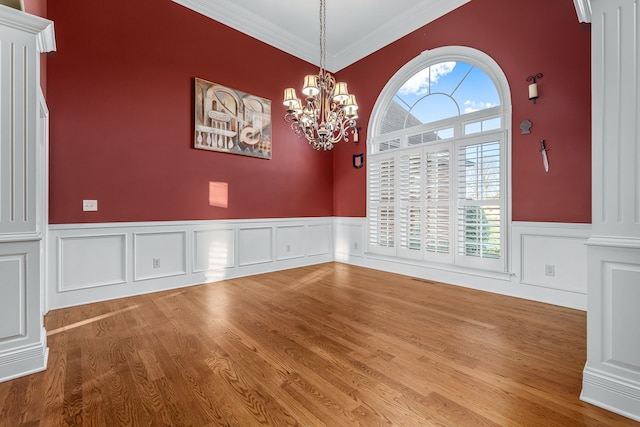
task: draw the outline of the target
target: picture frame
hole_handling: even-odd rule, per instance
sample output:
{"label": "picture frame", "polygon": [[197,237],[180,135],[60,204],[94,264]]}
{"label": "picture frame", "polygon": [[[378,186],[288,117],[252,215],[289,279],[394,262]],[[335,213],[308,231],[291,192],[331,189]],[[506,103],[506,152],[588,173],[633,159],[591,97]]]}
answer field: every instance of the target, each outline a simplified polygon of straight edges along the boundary
{"label": "picture frame", "polygon": [[271,159],[272,153],[271,128],[271,101],[267,99],[253,95],[196,77],[194,81],[194,114],[194,148],[198,149],[250,156],[265,159]]}

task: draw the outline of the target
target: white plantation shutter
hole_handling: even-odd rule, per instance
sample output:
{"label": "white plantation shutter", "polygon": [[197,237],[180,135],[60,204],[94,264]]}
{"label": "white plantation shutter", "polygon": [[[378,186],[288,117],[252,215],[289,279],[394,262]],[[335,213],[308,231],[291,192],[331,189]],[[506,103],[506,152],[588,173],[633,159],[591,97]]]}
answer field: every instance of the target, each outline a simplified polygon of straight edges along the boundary
{"label": "white plantation shutter", "polygon": [[395,185],[395,162],[394,155],[386,158],[373,159],[369,161],[368,224],[369,231],[368,246],[368,250],[374,253],[395,255]]}
{"label": "white plantation shutter", "polygon": [[457,219],[457,262],[464,265],[478,267],[501,266],[503,240],[502,231],[502,181],[500,144],[500,139],[488,140],[482,142],[474,142],[459,146],[458,151],[458,196]]}
{"label": "white plantation shutter", "polygon": [[399,158],[399,184],[398,188],[399,204],[399,243],[398,254],[402,256],[414,258],[421,258],[422,254],[421,250],[422,236],[421,232],[422,226],[421,203],[422,205],[422,150],[413,150],[413,151],[402,153]]}
{"label": "white plantation shutter", "polygon": [[451,242],[450,211],[452,190],[451,185],[451,177],[452,169],[450,165],[450,150],[441,146],[425,147],[425,189],[424,193],[425,207],[425,258],[436,261],[451,262]]}

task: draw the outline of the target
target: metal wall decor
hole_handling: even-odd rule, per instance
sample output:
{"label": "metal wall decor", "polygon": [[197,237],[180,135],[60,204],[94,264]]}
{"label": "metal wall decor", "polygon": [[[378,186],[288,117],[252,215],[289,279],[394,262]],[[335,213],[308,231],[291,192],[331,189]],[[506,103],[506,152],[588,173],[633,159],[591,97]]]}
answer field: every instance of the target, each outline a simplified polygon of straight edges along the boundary
{"label": "metal wall decor", "polygon": [[359,169],[363,167],[364,165],[364,153],[359,153],[361,154],[354,154],[352,158],[352,163],[354,168]]}
{"label": "metal wall decor", "polygon": [[526,119],[520,123],[521,134],[527,134],[531,133],[530,128],[531,130],[532,123],[530,120]]}
{"label": "metal wall decor", "polygon": [[195,91],[194,148],[249,156],[270,159],[272,155],[271,126],[271,101],[195,77]]}

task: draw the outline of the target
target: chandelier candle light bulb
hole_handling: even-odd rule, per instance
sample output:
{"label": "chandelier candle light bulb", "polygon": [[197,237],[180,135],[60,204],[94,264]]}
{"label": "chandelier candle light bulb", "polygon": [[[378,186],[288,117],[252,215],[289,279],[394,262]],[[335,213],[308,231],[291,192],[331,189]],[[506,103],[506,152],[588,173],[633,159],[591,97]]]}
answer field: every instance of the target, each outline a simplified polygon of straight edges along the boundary
{"label": "chandelier candle light bulb", "polygon": [[336,82],[335,78],[325,69],[326,19],[326,0],[320,0],[320,69],[318,75],[308,75],[304,77],[302,92],[306,97],[303,103],[297,96],[294,88],[285,88],[283,103],[286,107],[285,121],[290,122],[292,130],[300,137],[305,137],[315,150],[331,150],[335,144],[342,140],[349,141],[349,134],[353,135],[356,142],[358,138],[356,124],[358,106],[354,95],[348,92],[347,84],[343,82]]}

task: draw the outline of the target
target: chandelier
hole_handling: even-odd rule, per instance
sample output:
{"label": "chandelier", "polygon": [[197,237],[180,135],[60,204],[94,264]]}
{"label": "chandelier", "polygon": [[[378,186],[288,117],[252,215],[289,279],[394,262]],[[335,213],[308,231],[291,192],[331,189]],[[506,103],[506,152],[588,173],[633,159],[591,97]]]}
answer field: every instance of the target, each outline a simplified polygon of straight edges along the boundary
{"label": "chandelier", "polygon": [[356,127],[356,120],[358,107],[355,96],[347,92],[347,84],[343,82],[337,82],[331,74],[325,70],[326,18],[326,0],[320,0],[320,67],[318,75],[305,75],[302,92],[306,97],[303,102],[296,95],[295,88],[285,88],[284,93],[284,104],[287,108],[284,121],[290,122],[292,130],[300,137],[305,137],[315,150],[331,150],[335,144],[342,140],[349,141],[348,134],[353,134],[354,142],[358,142],[358,131]]}

